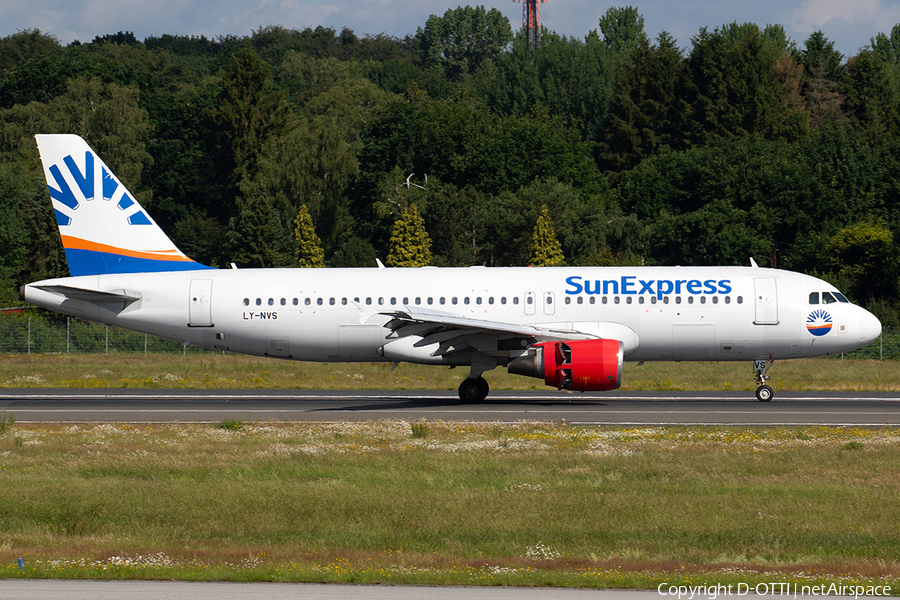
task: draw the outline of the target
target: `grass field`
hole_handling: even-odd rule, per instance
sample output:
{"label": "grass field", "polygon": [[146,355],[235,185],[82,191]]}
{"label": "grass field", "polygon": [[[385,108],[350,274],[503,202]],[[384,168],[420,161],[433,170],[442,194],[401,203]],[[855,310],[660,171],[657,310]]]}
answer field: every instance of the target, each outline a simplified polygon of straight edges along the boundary
{"label": "grass field", "polygon": [[[577,428],[536,422],[513,425],[396,421],[322,424],[225,422],[212,425],[154,425],[24,426],[0,410],[0,577],[127,578],[655,588],[659,585],[778,584],[890,587],[892,595],[900,592],[900,432],[887,428]],[[468,371],[406,365],[322,365],[207,353],[190,355],[60,355],[0,357],[0,387],[454,389]],[[817,359],[776,363],[771,372],[776,390],[899,390],[900,370],[893,362]],[[749,363],[650,363],[625,366],[624,390],[753,390]],[[512,376],[499,369],[486,375],[494,389],[545,389],[541,381]]]}
{"label": "grass field", "polygon": [[769,582],[877,586],[900,590],[900,477],[900,433],[893,429],[837,428],[579,428],[537,423],[515,425],[389,421],[354,423],[163,425],[20,426],[8,421],[0,433],[0,577],[137,578],[612,587],[654,588],[661,583],[703,585]]}
{"label": "grass field", "polygon": [[[455,390],[468,373],[468,369],[402,364],[392,372],[390,363],[306,363],[211,352],[184,356],[156,354],[16,355],[0,356],[0,387],[256,389],[416,389]],[[900,391],[900,363],[892,361],[828,358],[776,362],[769,372],[774,390],[839,390]],[[675,362],[647,363],[641,366],[625,363],[622,389],[654,391],[690,390],[703,391],[755,390],[750,361],[740,362],[679,363]],[[502,368],[484,374],[494,390],[546,389],[542,380],[509,374]]]}

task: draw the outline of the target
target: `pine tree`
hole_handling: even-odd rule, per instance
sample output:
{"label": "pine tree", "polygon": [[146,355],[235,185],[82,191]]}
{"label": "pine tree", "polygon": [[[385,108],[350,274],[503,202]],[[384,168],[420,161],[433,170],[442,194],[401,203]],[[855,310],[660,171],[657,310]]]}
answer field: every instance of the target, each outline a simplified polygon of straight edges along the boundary
{"label": "pine tree", "polygon": [[408,208],[404,209],[401,215],[394,224],[390,240],[390,247],[386,262],[390,267],[421,267],[430,264],[432,258],[431,247],[431,240],[424,227],[424,220],[418,212],[416,204],[411,204]]}
{"label": "pine tree", "polygon": [[298,265],[303,268],[320,268],[325,267],[324,254],[320,239],[316,233],[307,207],[304,203],[300,209],[294,221],[294,237],[297,243],[296,253]]}
{"label": "pine tree", "polygon": [[547,206],[543,205],[533,233],[531,252],[531,266],[558,266],[563,264],[565,259],[552,222]]}

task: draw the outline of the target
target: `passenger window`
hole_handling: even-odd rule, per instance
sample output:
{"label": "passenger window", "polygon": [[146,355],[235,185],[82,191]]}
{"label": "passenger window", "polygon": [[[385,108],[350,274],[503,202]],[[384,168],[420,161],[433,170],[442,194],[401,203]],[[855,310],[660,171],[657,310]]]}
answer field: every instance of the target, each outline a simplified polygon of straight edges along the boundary
{"label": "passenger window", "polygon": [[657,297],[655,296],[651,296],[650,298],[651,304],[655,305],[657,302]]}
{"label": "passenger window", "polygon": [[705,296],[701,296],[700,298],[700,302],[701,304],[705,304],[706,302],[706,298]]}
{"label": "passenger window", "polygon": [[396,305],[396,297],[392,297],[390,300],[390,304],[392,305]]}
{"label": "passenger window", "polygon": [[589,303],[593,305],[594,303],[595,305],[596,301],[595,297],[591,296],[589,300]]}
{"label": "passenger window", "polygon": [[452,305],[457,305],[458,303],[458,298],[456,297],[452,297],[451,302]]}
{"label": "passenger window", "polygon": [[320,298],[317,299],[317,305],[322,306],[324,303],[324,299],[320,297]]}
{"label": "passenger window", "polygon": [[817,292],[811,292],[809,295],[809,304],[814,305],[820,304],[819,303],[819,293]]}
{"label": "passenger window", "polygon": [[620,298],[619,296],[615,296],[614,298],[614,302],[615,304],[619,304],[620,302]]}
{"label": "passenger window", "polygon": [[420,305],[421,303],[421,299],[420,297],[416,297],[415,299],[415,303],[416,305]]}
{"label": "passenger window", "polygon": [[608,303],[608,297],[604,296],[603,295],[601,302],[604,305]]}
{"label": "passenger window", "polygon": [[507,301],[506,297],[501,297],[500,303],[502,304],[500,305],[506,305]]}
{"label": "passenger window", "polygon": [[299,302],[299,299],[297,298],[293,298],[292,301],[293,306],[298,306]]}
{"label": "passenger window", "polygon": [[743,300],[742,296],[738,296],[737,298],[737,302],[738,304],[742,304]]}
{"label": "passenger window", "polygon": [[515,296],[517,297],[513,297],[512,301],[514,305],[518,305],[519,303],[519,297]]}
{"label": "passenger window", "polygon": [[379,297],[378,300],[378,305],[384,305],[384,299],[383,297]]}
{"label": "passenger window", "polygon": [[344,297],[343,299],[342,297],[341,304],[343,305],[347,305],[348,302],[346,297]]}
{"label": "passenger window", "polygon": [[568,295],[565,299],[565,304],[569,305],[570,303],[571,305],[571,297],[568,297]]}
{"label": "passenger window", "polygon": [[533,304],[533,298],[532,296],[528,296],[526,300],[527,304],[529,304],[529,305]]}
{"label": "passenger window", "polygon": [[822,303],[824,304],[828,304],[835,303],[838,301],[828,292],[823,292],[822,295]]}
{"label": "passenger window", "polygon": [[488,303],[489,305],[493,305],[494,303],[494,299],[493,297],[489,297],[488,299]]}
{"label": "passenger window", "polygon": [[287,302],[285,298],[281,298],[280,301],[280,305],[282,306],[286,306]]}
{"label": "passenger window", "polygon": [[306,299],[305,297],[304,303],[306,306],[310,306],[311,304],[311,299],[307,297]]}
{"label": "passenger window", "polygon": [[432,297],[428,297],[427,299],[427,303],[428,305],[432,305],[433,303],[433,299]]}
{"label": "passenger window", "polygon": [[689,305],[694,303],[694,297],[692,296],[688,296],[687,300]]}
{"label": "passenger window", "polygon": [[257,298],[256,300],[256,304],[257,306],[261,306],[262,304],[262,302],[261,298]]}
{"label": "passenger window", "polygon": [[441,297],[439,300],[439,304],[441,305],[444,305],[445,303],[445,297]]}
{"label": "passenger window", "polygon": [[578,296],[577,299],[577,304],[581,305],[582,303],[583,305],[583,298],[582,296]]}
{"label": "passenger window", "polygon": [[477,305],[481,305],[482,303],[482,299],[481,297],[477,297],[476,299],[476,303]]}
{"label": "passenger window", "polygon": [[633,303],[633,298],[630,296],[629,295],[626,299],[626,303],[630,305],[631,304]]}
{"label": "passenger window", "polygon": [[676,296],[675,303],[677,304],[681,304],[682,300],[682,299],[679,295],[677,298]]}
{"label": "passenger window", "polygon": [[275,303],[273,298],[269,298],[268,301],[268,305],[270,306],[274,306]]}
{"label": "passenger window", "polygon": [[335,305],[336,301],[334,297],[331,297],[329,300],[329,305]]}
{"label": "passenger window", "polygon": [[640,296],[639,299],[639,304],[644,304],[645,302],[645,298],[642,296]]}
{"label": "passenger window", "polygon": [[731,299],[730,296],[726,296],[724,300],[726,305],[731,303]]}
{"label": "passenger window", "polygon": [[713,296],[712,298],[712,302],[713,304],[717,304],[719,299],[717,296]]}
{"label": "passenger window", "polygon": [[669,302],[669,298],[668,296],[664,296],[663,298],[663,302],[664,304],[668,304]]}
{"label": "passenger window", "polygon": [[366,305],[371,305],[372,303],[372,299],[371,297],[367,297],[366,300]]}
{"label": "passenger window", "polygon": [[464,299],[464,303],[465,305],[469,305],[470,303],[470,301],[469,297],[465,297]]}
{"label": "passenger window", "polygon": [[250,302],[249,298],[244,298],[243,301],[243,305],[245,306],[249,306]]}

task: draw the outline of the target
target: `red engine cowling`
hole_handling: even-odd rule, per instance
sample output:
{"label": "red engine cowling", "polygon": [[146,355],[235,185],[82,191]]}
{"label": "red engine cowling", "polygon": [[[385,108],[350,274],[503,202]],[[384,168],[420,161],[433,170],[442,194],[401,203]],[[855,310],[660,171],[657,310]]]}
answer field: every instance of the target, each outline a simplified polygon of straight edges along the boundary
{"label": "red engine cowling", "polygon": [[510,373],[543,378],[548,386],[579,391],[603,391],[617,389],[621,383],[623,363],[624,345],[619,340],[603,339],[601,340],[576,340],[540,343],[533,346],[523,355],[510,362],[508,369]]}

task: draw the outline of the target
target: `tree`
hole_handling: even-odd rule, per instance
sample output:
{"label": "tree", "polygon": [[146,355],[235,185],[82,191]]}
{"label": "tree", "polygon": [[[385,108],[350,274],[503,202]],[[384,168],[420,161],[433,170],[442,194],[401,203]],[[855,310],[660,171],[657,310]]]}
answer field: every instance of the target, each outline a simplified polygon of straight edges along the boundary
{"label": "tree", "polygon": [[215,118],[223,128],[224,137],[231,147],[231,158],[235,182],[239,184],[244,179],[253,179],[256,173],[263,143],[269,136],[281,134],[287,125],[290,109],[281,93],[273,90],[269,86],[271,76],[269,66],[250,48],[242,48],[238,54],[232,57],[232,63],[222,79]]}
{"label": "tree", "polygon": [[833,41],[828,40],[820,29],[811,34],[805,43],[805,48],[800,53],[799,60],[804,68],[804,74],[809,78],[815,73],[819,73],[823,77],[835,82],[839,80],[843,70],[843,55],[835,49]]}
{"label": "tree", "polygon": [[474,73],[484,62],[496,60],[500,53],[513,39],[512,31],[508,19],[496,8],[487,12],[483,6],[474,7],[467,6],[447,10],[442,18],[431,14],[424,28],[418,28],[416,37],[419,45],[420,59],[425,67],[436,67],[442,69],[449,79],[456,80],[463,76]]}
{"label": "tree", "polygon": [[543,205],[535,226],[532,237],[530,265],[535,267],[548,266],[559,266],[564,264],[565,259],[552,222],[548,207]]}
{"label": "tree", "polygon": [[390,267],[420,267],[429,265],[432,257],[431,248],[431,241],[424,227],[424,221],[420,215],[415,204],[410,204],[395,222],[392,231],[389,251],[386,261]]}
{"label": "tree", "polygon": [[896,298],[898,289],[898,262],[892,233],[883,223],[870,220],[857,223],[841,229],[831,237],[825,247],[825,251],[830,269],[841,281],[846,281],[849,287],[844,290],[850,297],[858,301],[880,298]]}
{"label": "tree", "polygon": [[600,19],[599,24],[607,47],[615,52],[627,55],[633,47],[646,40],[646,35],[644,31],[644,18],[635,7],[628,6],[626,7],[611,7]]}
{"label": "tree", "polygon": [[306,268],[318,268],[325,267],[324,254],[319,237],[316,233],[309,212],[305,204],[300,207],[300,209],[294,221],[294,238],[297,244],[295,252],[299,266]]}
{"label": "tree", "polygon": [[657,45],[652,46],[646,38],[639,41],[632,51],[632,62],[621,69],[617,82],[617,93],[611,103],[610,118],[599,146],[600,162],[607,170],[617,174],[632,168],[663,145],[678,145],[679,112],[685,108],[677,94],[683,63],[683,59],[674,39],[665,32],[661,32]]}

